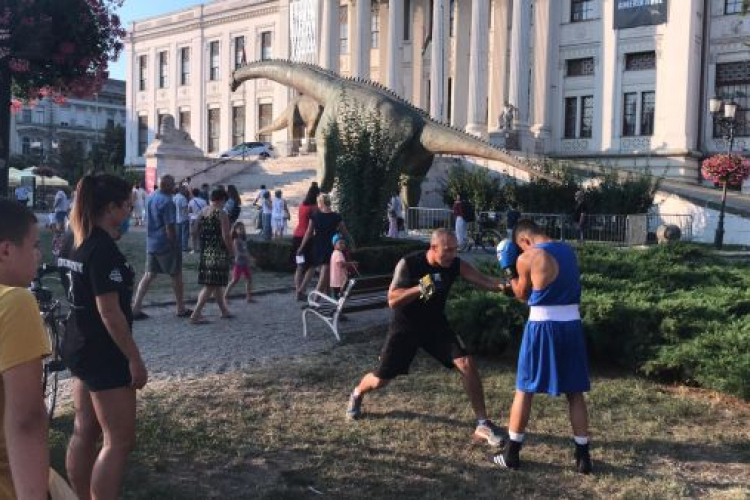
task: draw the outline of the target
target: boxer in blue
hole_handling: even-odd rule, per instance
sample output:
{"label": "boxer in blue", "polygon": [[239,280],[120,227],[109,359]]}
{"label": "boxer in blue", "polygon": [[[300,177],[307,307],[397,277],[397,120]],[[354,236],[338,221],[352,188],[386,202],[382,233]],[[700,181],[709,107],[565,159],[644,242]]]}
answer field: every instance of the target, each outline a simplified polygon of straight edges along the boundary
{"label": "boxer in blue", "polygon": [[[575,253],[568,244],[551,240],[533,220],[518,221],[513,236],[514,241],[521,253],[517,257],[509,250],[501,264],[511,275],[510,283],[515,296],[530,306],[529,320],[526,324],[519,354],[515,395],[510,414],[509,439],[502,453],[493,457],[493,463],[516,470],[520,464],[519,455],[530,414],[533,396],[539,392],[556,396],[563,393],[567,397],[575,444],[576,471],[586,474],[591,473],[592,465],[589,450],[587,407],[583,393],[590,390],[586,348],[579,311],[581,291],[579,270]],[[517,258],[515,263],[509,261]]]}

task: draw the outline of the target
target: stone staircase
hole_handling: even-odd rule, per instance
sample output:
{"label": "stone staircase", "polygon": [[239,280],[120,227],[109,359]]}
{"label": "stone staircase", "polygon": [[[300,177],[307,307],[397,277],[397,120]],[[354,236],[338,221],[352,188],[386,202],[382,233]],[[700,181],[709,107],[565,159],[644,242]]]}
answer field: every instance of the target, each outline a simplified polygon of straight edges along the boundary
{"label": "stone staircase", "polygon": [[254,162],[244,170],[223,180],[224,185],[233,184],[238,188],[242,202],[242,211],[240,217],[247,227],[249,234],[254,234],[256,211],[252,204],[256,197],[262,184],[273,193],[277,189],[281,190],[290,210],[291,219],[288,223],[287,234],[291,234],[297,223],[297,218],[298,207],[304,198],[312,181],[316,180],[316,159],[315,155],[271,159]]}

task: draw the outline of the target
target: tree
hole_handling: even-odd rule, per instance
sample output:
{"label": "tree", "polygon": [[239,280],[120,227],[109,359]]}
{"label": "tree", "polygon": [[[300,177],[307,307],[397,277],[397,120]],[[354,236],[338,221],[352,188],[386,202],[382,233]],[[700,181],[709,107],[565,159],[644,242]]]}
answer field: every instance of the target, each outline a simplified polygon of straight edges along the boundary
{"label": "tree", "polygon": [[379,112],[365,112],[359,107],[354,107],[344,98],[339,120],[332,122],[325,131],[325,145],[327,158],[335,159],[335,185],[338,195],[338,207],[356,244],[360,246],[377,242],[382,234],[386,218],[386,207],[391,196],[398,191],[400,174],[395,161],[395,147]]}
{"label": "tree", "polygon": [[100,89],[108,74],[108,61],[116,59],[123,47],[122,40],[125,32],[114,10],[122,5],[123,0],[5,0],[0,8],[0,196],[6,196],[8,183],[8,169],[11,107],[18,110],[21,101],[11,101],[11,94],[17,99],[23,99],[33,105],[40,97],[51,97],[61,103],[66,95],[83,97],[91,95]]}
{"label": "tree", "polygon": [[94,144],[87,160],[90,168],[95,171],[104,171],[116,173],[121,173],[124,167],[125,149],[125,128],[119,125],[108,125],[105,129],[103,139]]}

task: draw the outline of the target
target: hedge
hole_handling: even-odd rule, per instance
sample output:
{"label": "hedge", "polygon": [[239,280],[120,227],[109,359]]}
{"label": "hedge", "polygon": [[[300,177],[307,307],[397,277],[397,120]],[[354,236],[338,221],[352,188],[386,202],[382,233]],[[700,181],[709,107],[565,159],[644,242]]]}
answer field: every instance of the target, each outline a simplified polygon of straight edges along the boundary
{"label": "hedge", "polygon": [[[588,244],[577,248],[582,275],[583,292],[581,310],[590,356],[593,360],[622,367],[659,380],[707,387],[750,399],[750,274],[750,263],[742,262],[727,265],[705,248],[688,244],[676,244],[643,250],[605,248]],[[527,307],[499,294],[470,289],[467,284],[459,284],[448,302],[449,321],[477,353],[497,354],[511,346],[518,348]],[[495,272],[494,264],[480,267],[487,272]]]}
{"label": "hedge", "polygon": [[[362,274],[383,274],[392,273],[397,262],[405,255],[414,251],[425,250],[429,247],[426,242],[383,238],[380,245],[357,248],[352,252],[350,258],[359,263],[359,269]],[[292,240],[287,238],[269,241],[248,240],[249,253],[255,258],[257,266],[263,270],[285,272],[293,272],[296,266],[292,253]]]}

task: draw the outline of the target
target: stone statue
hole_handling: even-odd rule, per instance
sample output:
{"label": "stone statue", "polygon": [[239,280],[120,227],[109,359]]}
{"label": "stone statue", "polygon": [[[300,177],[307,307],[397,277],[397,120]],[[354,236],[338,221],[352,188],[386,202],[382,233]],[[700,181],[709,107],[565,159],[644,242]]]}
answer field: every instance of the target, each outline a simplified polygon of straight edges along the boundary
{"label": "stone statue", "polygon": [[516,110],[515,106],[511,104],[506,102],[504,105],[503,111],[500,116],[499,123],[499,128],[505,130],[503,131],[509,132],[513,130],[513,125],[514,117]]}
{"label": "stone statue", "polygon": [[178,145],[182,144],[187,145],[194,146],[194,142],[186,132],[176,128],[174,117],[171,115],[163,115],[158,133],[156,139],[161,141],[164,144],[173,144]]}
{"label": "stone statue", "polygon": [[[558,178],[528,166],[512,156],[482,140],[461,130],[434,120],[423,110],[416,107],[379,83],[363,79],[344,78],[337,74],[312,64],[282,60],[266,60],[252,62],[234,71],[232,76],[231,87],[233,92],[245,81],[255,79],[268,79],[291,87],[318,103],[323,109],[316,130],[318,180],[323,191],[329,191],[333,186],[335,174],[334,158],[326,157],[324,132],[332,122],[339,119],[342,114],[342,103],[349,102],[362,107],[364,112],[377,111],[385,122],[384,126],[390,133],[393,147],[396,152],[395,162],[399,165],[408,185],[418,186],[429,170],[436,154],[449,154],[464,155],[500,161],[534,177],[547,179],[552,182],[560,183]],[[414,189],[407,194],[407,203],[413,207],[418,203],[418,189]]]}

